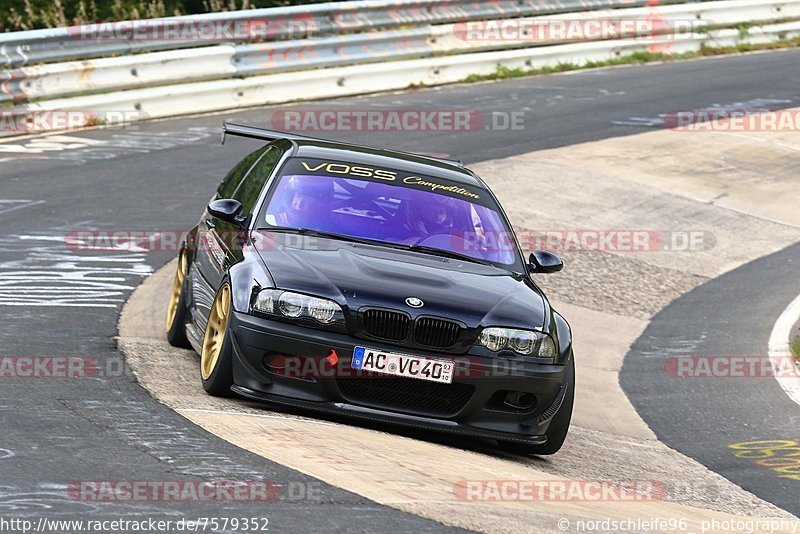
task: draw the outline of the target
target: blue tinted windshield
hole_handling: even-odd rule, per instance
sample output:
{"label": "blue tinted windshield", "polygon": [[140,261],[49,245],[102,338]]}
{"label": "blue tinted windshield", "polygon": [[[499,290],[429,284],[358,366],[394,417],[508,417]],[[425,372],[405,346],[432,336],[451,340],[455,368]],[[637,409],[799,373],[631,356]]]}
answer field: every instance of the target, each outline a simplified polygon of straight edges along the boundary
{"label": "blue tinted windshield", "polygon": [[[306,229],[402,245],[416,245],[435,248],[498,264],[509,266],[517,263],[516,246],[500,214],[490,206],[497,207],[483,190],[472,190],[444,180],[414,176],[403,177],[393,171],[378,171],[372,179],[353,178],[352,171],[345,176],[330,176],[322,167],[301,162],[306,168],[290,165],[274,186],[262,219],[267,227]],[[372,168],[352,167],[337,163],[333,170],[351,169],[376,171]],[[303,173],[320,169],[320,174]],[[446,195],[434,191],[446,191]]]}

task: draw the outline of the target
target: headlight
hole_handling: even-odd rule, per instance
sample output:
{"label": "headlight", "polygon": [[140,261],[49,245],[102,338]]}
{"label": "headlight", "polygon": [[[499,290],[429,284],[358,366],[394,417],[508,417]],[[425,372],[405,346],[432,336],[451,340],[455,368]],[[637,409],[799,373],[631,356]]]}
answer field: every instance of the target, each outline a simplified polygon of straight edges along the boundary
{"label": "headlight", "polygon": [[302,316],[306,308],[307,297],[300,295],[289,293],[282,293],[278,300],[278,307],[281,314],[287,317],[294,318]]}
{"label": "headlight", "polygon": [[558,355],[553,339],[548,335],[540,332],[524,330],[494,327],[483,329],[478,342],[491,351],[495,352],[508,348],[521,355],[554,358]]}
{"label": "headlight", "polygon": [[266,289],[259,292],[254,299],[252,307],[254,311],[270,315],[288,318],[309,318],[326,325],[337,323],[344,324],[344,315],[340,306],[332,300],[304,295],[287,291]]}

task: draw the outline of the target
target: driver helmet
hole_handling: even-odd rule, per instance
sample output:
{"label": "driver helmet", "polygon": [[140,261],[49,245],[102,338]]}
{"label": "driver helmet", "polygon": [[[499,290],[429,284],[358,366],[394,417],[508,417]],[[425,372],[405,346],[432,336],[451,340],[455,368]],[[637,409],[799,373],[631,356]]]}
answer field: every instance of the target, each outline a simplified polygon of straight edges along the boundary
{"label": "driver helmet", "polygon": [[452,198],[432,193],[424,195],[421,199],[409,206],[407,218],[408,226],[413,230],[428,235],[444,234],[449,233],[453,223],[452,219],[454,203]]}
{"label": "driver helmet", "polygon": [[287,218],[291,224],[307,224],[322,215],[333,200],[334,196],[334,186],[331,178],[323,177],[295,175],[289,178],[285,197]]}

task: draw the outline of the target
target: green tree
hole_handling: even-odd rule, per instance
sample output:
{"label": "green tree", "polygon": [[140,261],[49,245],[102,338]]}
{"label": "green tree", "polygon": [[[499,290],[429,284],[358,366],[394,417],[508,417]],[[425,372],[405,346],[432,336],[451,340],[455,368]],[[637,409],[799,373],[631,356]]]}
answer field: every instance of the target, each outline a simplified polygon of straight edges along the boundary
{"label": "green tree", "polygon": [[314,0],[121,0],[3,0],[3,8],[0,12],[0,31],[5,32],[60,27],[88,22],[128,20],[245,9],[319,3]]}

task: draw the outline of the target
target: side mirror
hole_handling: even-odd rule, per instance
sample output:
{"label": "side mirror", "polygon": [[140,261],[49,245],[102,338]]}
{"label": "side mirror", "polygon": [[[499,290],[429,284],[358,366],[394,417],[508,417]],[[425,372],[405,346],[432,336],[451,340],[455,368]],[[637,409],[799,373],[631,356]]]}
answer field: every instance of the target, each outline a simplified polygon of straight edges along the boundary
{"label": "side mirror", "polygon": [[244,226],[245,220],[241,215],[243,208],[242,204],[238,201],[233,199],[220,199],[212,201],[206,209],[211,216],[238,226]]}
{"label": "side mirror", "polygon": [[563,262],[559,256],[550,252],[540,250],[536,250],[531,253],[529,257],[529,262],[528,269],[530,273],[539,274],[544,274],[557,272],[562,270],[564,265]]}

